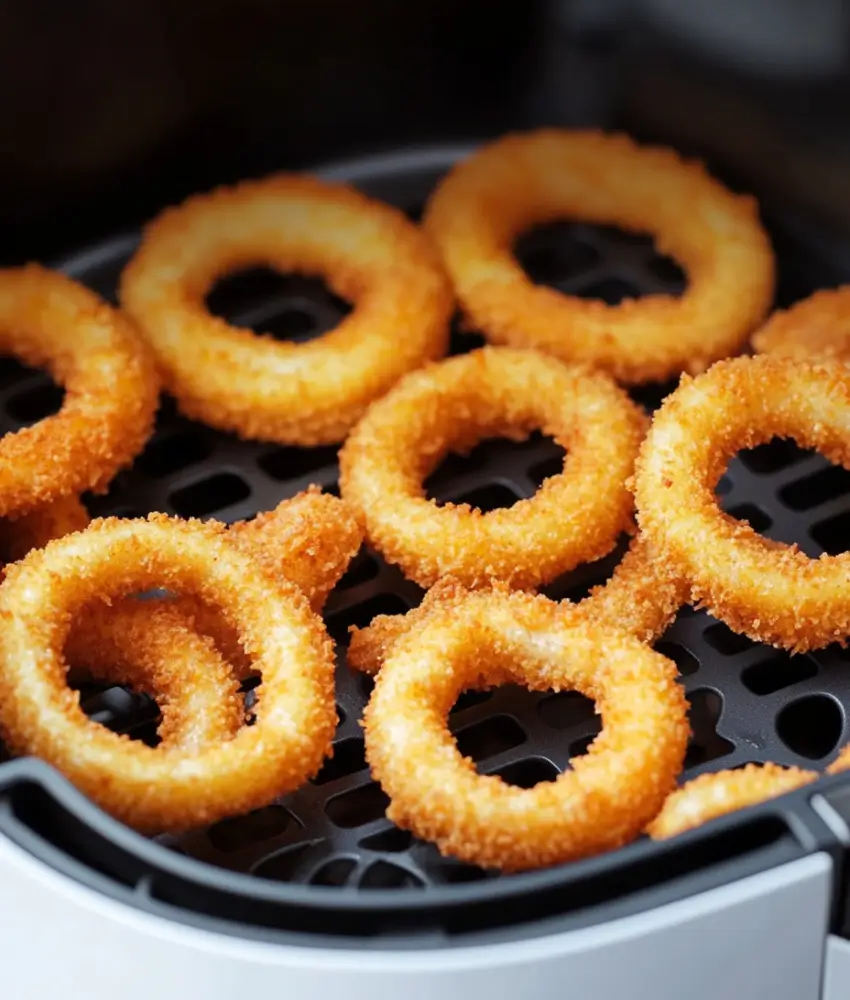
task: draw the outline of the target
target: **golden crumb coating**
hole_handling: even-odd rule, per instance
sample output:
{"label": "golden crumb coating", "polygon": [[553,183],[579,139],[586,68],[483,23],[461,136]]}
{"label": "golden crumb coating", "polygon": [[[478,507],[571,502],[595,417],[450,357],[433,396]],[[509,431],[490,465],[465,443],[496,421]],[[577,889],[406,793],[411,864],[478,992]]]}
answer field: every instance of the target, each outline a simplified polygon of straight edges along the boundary
{"label": "golden crumb coating", "polygon": [[[495,343],[542,350],[567,361],[591,363],[627,383],[663,381],[685,371],[698,373],[715,360],[739,351],[774,300],[775,257],[754,199],[732,193],[708,174],[701,164],[684,160],[672,150],[635,144],[628,136],[594,131],[545,129],[503,137],[483,147],[448,173],[429,200],[423,224],[438,245],[469,324]],[[513,255],[513,240],[529,227],[560,219],[617,226],[624,230],[653,234],[658,252],[674,257],[687,273],[688,287],[680,297],[653,294],[611,305],[533,284]]]}
{"label": "golden crumb coating", "polygon": [[801,362],[817,358],[833,358],[845,362],[850,361],[850,285],[837,288],[820,290],[785,310],[776,310],[752,337],[752,346],[756,352],[784,356]]}
{"label": "golden crumb coating", "polygon": [[[186,415],[245,438],[308,446],[340,442],[371,401],[385,393],[401,375],[446,352],[454,297],[437,255],[426,236],[398,210],[368,198],[346,185],[326,183],[306,176],[281,174],[196,196],[162,213],[145,231],[142,244],[121,277],[120,299],[154,350],[164,382]],[[323,276],[336,294],[354,303],[353,311],[325,336],[303,344],[283,343],[233,326],[209,313],[204,298],[217,279],[232,271],[262,264],[283,271]]]}
{"label": "golden crumb coating", "polygon": [[751,764],[739,769],[704,774],[688,782],[668,797],[659,813],[646,828],[653,840],[667,839],[719,817],[779,796],[818,779],[817,772],[767,763],[763,765]]}
{"label": "golden crumb coating", "polygon": [[[427,587],[448,574],[473,587],[496,579],[524,589],[543,584],[585,561],[600,558],[613,549],[621,532],[632,529],[633,500],[627,485],[646,426],[645,415],[607,375],[567,366],[536,352],[489,347],[428,366],[405,377],[388,395],[371,406],[340,452],[340,491],[365,525],[367,541],[418,584]],[[545,480],[533,497],[484,513],[466,504],[439,504],[425,496],[423,481],[449,451],[464,453],[484,437],[526,438],[534,429],[550,436],[567,451],[563,472]]]}
{"label": "golden crumb coating", "polygon": [[[97,519],[85,530],[56,540],[8,568],[0,593],[0,729],[12,752],[36,755],[50,763],[111,814],[142,831],[175,831],[195,827],[263,806],[299,786],[317,772],[330,749],[336,723],[332,647],[322,623],[298,589],[272,577],[228,539],[222,525],[175,519],[161,514],[142,520]],[[218,606],[263,675],[253,727],[243,727],[231,740],[197,749],[180,746],[154,749],[115,734],[88,719],[81,710],[78,695],[67,686],[63,649],[73,615],[96,600],[106,602],[158,587],[177,594],[194,593],[208,605]]]}
{"label": "golden crumb coating", "polygon": [[[689,732],[686,701],[672,662],[626,634],[583,621],[567,621],[556,604],[540,596],[499,589],[467,593],[397,642],[376,679],[375,688],[364,716],[367,756],[372,771],[391,800],[386,814],[398,825],[437,845],[441,852],[475,864],[507,870],[535,868],[580,858],[623,845],[639,835],[671,792],[683,763]],[[571,768],[552,782],[542,782],[527,790],[509,785],[496,775],[478,775],[473,760],[462,757],[447,726],[447,714],[464,689],[497,686],[509,681],[537,690],[575,690],[594,700],[604,726],[585,754],[572,759]]]}
{"label": "golden crumb coating", "polygon": [[152,358],[130,321],[91,291],[67,277],[33,264],[25,267],[0,270],[0,353],[11,355],[30,366],[45,368],[66,393],[60,412],[0,439],[0,517],[15,517],[52,502],[88,491],[104,492],[117,471],[129,465],[142,449],[152,431],[160,391]]}
{"label": "golden crumb coating", "polygon": [[[558,605],[567,615],[632,635],[650,645],[662,635],[686,599],[687,589],[683,581],[665,574],[663,563],[656,560],[644,536],[638,533],[609,581],[592,589],[588,597],[577,603],[563,601]],[[453,577],[444,577],[431,588],[417,607],[403,615],[377,615],[365,628],[350,627],[351,637],[347,652],[347,663],[353,669],[369,674],[377,673],[395,643],[412,629],[421,627],[434,610],[463,599],[466,591]]]}
{"label": "golden crumb coating", "polygon": [[738,633],[797,653],[845,640],[850,630],[850,553],[810,558],[798,548],[763,538],[747,524],[721,511],[714,490],[730,459],[741,449],[749,449],[774,437],[793,438],[801,447],[815,449],[833,462],[850,469],[850,384],[845,366],[837,362],[798,363],[786,358],[764,355],[717,362],[708,372],[695,378],[686,377],[656,413],[636,466],[635,486],[639,525],[672,574],[687,580],[691,598]]}

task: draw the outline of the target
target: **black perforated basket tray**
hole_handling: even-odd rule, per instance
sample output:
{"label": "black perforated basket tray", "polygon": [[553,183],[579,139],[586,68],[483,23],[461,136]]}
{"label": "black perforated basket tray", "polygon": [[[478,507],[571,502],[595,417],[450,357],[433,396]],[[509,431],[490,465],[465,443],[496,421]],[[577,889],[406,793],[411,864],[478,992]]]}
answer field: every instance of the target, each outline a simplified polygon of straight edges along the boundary
{"label": "black perforated basket tray", "polygon": [[[392,825],[384,816],[386,797],[369,775],[359,721],[371,682],[348,671],[344,654],[349,625],[365,625],[378,613],[402,613],[419,602],[422,592],[372,552],[360,553],[327,605],[326,622],[339,647],[338,689],[339,723],[334,755],[312,784],[269,808],[178,838],[147,841],[106,817],[44,765],[28,759],[0,763],[0,830],[60,870],[140,907],[231,932],[328,944],[359,938],[360,946],[447,945],[473,937],[540,933],[544,926],[586,923],[645,908],[807,853],[818,845],[837,852],[838,845],[802,792],[722,821],[662,846],[644,841],[603,857],[541,873],[502,877],[445,858]],[[685,608],[656,647],[678,663],[690,702],[693,738],[687,757],[687,775],[764,760],[822,768],[847,737],[845,714],[850,701],[850,653],[837,647],[793,658],[735,634],[705,614]],[[92,512],[133,516],[156,510],[232,521],[269,508],[312,483],[337,491],[336,449],[294,449],[239,441],[182,419],[166,401],[155,436],[131,470],[118,476],[108,496],[90,501]],[[850,523],[850,474],[786,442],[773,442],[733,460],[718,489],[725,509],[770,537],[799,544],[808,554],[843,551]],[[540,695],[507,687],[488,694],[463,695],[450,717],[460,747],[482,770],[523,786],[554,778],[592,739],[600,727],[591,702],[573,693]],[[651,241],[588,225],[556,225],[536,230],[520,242],[517,252],[534,279],[569,292],[617,301],[623,296],[682,289],[682,274],[670,260],[656,256]],[[241,324],[288,339],[306,339],[332,327],[347,308],[319,282],[254,272],[222,281],[210,297],[211,309]],[[535,436],[524,444],[485,441],[466,459],[450,455],[428,482],[430,495],[490,509],[529,495],[560,466],[561,452],[550,440]],[[429,189],[462,150],[435,148],[336,165],[322,171],[324,176],[346,179],[418,217]],[[4,430],[16,429],[57,409],[62,394],[44,375],[7,360],[0,369],[0,410]],[[159,713],[151,700],[112,686],[82,691],[84,708],[95,720],[153,742]],[[133,234],[105,242],[61,262],[64,269],[114,301],[116,278],[137,241]],[[792,252],[780,255],[782,302],[804,295],[819,284],[818,264]],[[609,575],[621,551],[546,588],[550,596],[578,598]],[[482,343],[477,337],[455,333],[451,350],[461,352]],[[670,386],[638,392],[640,402],[651,408]]]}

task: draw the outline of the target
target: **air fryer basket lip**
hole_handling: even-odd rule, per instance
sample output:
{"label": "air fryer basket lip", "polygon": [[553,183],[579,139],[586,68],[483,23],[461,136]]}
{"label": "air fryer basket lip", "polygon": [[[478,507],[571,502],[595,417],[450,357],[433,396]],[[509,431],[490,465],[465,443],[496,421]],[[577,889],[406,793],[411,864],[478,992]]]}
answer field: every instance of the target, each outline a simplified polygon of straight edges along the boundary
{"label": "air fryer basket lip", "polygon": [[[348,947],[420,947],[497,940],[502,935],[550,933],[544,928],[586,926],[674,901],[821,849],[838,855],[839,843],[811,806],[811,798],[850,783],[842,774],[756,807],[728,816],[666,842],[639,841],[615,852],[561,866],[478,882],[381,889],[294,884],[226,870],[144,838],[105,814],[48,765],[26,757],[0,764],[0,832],[61,873],[148,911],[226,933],[301,944]],[[325,178],[360,184],[369,193],[384,180],[409,176],[411,196],[415,196],[416,178],[441,171],[476,146],[475,141],[416,146],[337,162],[314,171]],[[123,878],[71,855],[16,818],[8,795],[27,785],[39,788],[68,815],[116,853],[118,868],[129,866],[133,875]],[[56,265],[78,278],[129,254],[138,242],[137,233],[123,233],[82,252],[65,255]],[[235,921],[156,894],[157,882],[170,880],[180,885],[183,897],[194,890],[215,893],[243,904]],[[601,900],[581,895],[580,885],[597,886],[603,879],[612,883],[619,875],[624,891],[609,887]],[[279,921],[254,919],[251,908],[285,908],[288,914]],[[322,927],[301,931],[295,914],[314,916]],[[403,929],[386,935],[396,919]],[[415,917],[425,930],[417,936]]]}
{"label": "air fryer basket lip", "polygon": [[[114,878],[73,857],[14,820],[8,800],[0,802],[0,834],[61,875],[142,911],[205,930],[241,938],[305,947],[408,950],[493,944],[591,927],[674,903],[822,851],[837,858],[841,845],[810,805],[811,798],[850,785],[845,775],[833,776],[750,809],[725,816],[662,843],[644,840],[596,857],[477,884],[368,891],[282,883],[230,871],[181,855],[133,831],[101,810],[52,767],[29,757],[7,762],[0,773],[0,798],[16,785],[35,784],[108,845],[130,855],[146,872],[136,879]],[[633,864],[663,872],[663,861],[675,854],[682,870],[669,878],[634,887],[605,899],[574,907],[561,894],[604,878],[628,877]],[[161,876],[174,877],[194,891],[226,892],[246,904],[239,920],[158,897],[150,889]],[[251,920],[251,909],[266,904],[288,908],[288,918],[274,923]],[[709,849],[709,864],[693,866],[684,860]],[[742,851],[736,848],[750,831],[752,843]]]}

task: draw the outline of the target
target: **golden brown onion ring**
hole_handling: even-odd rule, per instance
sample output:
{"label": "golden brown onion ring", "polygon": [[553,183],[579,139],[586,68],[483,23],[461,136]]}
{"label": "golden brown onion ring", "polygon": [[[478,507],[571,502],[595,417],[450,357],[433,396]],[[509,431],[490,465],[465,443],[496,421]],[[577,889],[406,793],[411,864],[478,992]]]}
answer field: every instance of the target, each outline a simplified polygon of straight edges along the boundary
{"label": "golden brown onion ring", "polygon": [[35,508],[28,513],[15,518],[0,519],[0,559],[4,562],[15,562],[22,558],[32,549],[42,547],[52,540],[85,528],[90,523],[90,515],[80,500],[74,496],[68,496]]}
{"label": "golden brown onion ring", "polygon": [[821,290],[785,310],[776,310],[767,321],[752,337],[752,346],[757,353],[785,356],[797,361],[832,358],[845,362],[850,361],[850,285],[833,289]]}
{"label": "golden brown onion ring", "polygon": [[782,795],[817,779],[817,772],[767,763],[763,765],[751,764],[739,769],[704,774],[688,782],[668,797],[659,813],[646,829],[654,840],[667,839],[719,817]]}
{"label": "golden brown onion ring", "polygon": [[[379,674],[364,719],[368,764],[390,799],[387,817],[417,836],[435,842],[442,853],[485,866],[515,871],[568,861],[620,846],[637,836],[664,803],[682,766],[689,733],[686,702],[672,662],[627,635],[583,622],[568,622],[553,601],[520,592],[478,591],[469,594],[397,642]],[[461,756],[446,723],[448,713],[463,689],[495,686],[512,681],[536,690],[576,690],[595,701],[603,722],[602,731],[584,755],[573,758],[570,771],[527,790],[511,786],[498,777],[477,774],[473,761]]]}
{"label": "golden brown onion ring", "polygon": [[[575,604],[567,601],[560,602],[559,606],[569,617],[582,618],[591,623],[625,632],[650,645],[661,636],[686,598],[687,590],[681,581],[665,575],[662,567],[653,557],[644,537],[638,534],[633,541],[608,583],[593,588],[587,598]],[[395,643],[413,628],[419,628],[434,610],[463,599],[466,591],[455,579],[447,577],[437,582],[426,594],[421,604],[404,615],[378,615],[364,628],[350,627],[351,636],[347,654],[347,663],[351,668],[370,674],[377,673]]]}
{"label": "golden brown onion ring", "polygon": [[[683,371],[700,372],[713,361],[739,351],[771,305],[774,288],[774,255],[753,198],[735,195],[710,176],[700,164],[686,161],[670,149],[640,146],[625,135],[548,129],[505,137],[483,147],[450,171],[430,199],[423,226],[437,241],[468,322],[494,343],[542,350],[568,361],[591,363],[627,383],[667,380]],[[529,227],[564,218],[653,234],[659,252],[673,256],[688,273],[688,289],[679,297],[657,294],[626,300],[615,306],[533,284],[512,253],[513,240]]]}
{"label": "golden brown onion ring", "polygon": [[[160,215],[146,230],[142,244],[121,278],[121,301],[154,349],[166,385],[186,415],[243,437],[305,446],[340,442],[372,400],[384,394],[401,375],[446,352],[453,297],[438,257],[425,235],[398,210],[370,199],[347,186],[294,175],[279,175],[194,197]],[[304,344],[281,343],[235,327],[209,313],[204,300],[215,281],[229,272],[258,265],[323,277],[337,295],[354,303],[354,311],[327,335]]]}
{"label": "golden brown onion ring", "polygon": [[148,350],[125,317],[87,289],[63,275],[34,265],[0,271],[0,352],[10,354],[30,366],[45,368],[66,393],[60,412],[0,439],[0,517],[16,516],[57,500],[88,491],[103,492],[117,471],[131,463],[151,434],[158,397],[158,383]]}
{"label": "golden brown onion ring", "polygon": [[801,447],[816,449],[830,460],[850,469],[850,384],[845,366],[838,363],[797,363],[788,359],[766,355],[718,362],[710,371],[694,379],[686,377],[656,413],[638,461],[635,482],[639,524],[671,574],[687,580],[691,597],[739,634],[797,652],[818,648],[844,639],[850,632],[850,553],[811,559],[796,547],[765,540],[748,525],[720,511],[714,489],[727,464],[736,453],[778,437],[792,437]]}
{"label": "golden brown onion ring", "polygon": [[[255,561],[228,541],[222,526],[153,515],[146,520],[95,520],[86,530],[54,541],[9,568],[0,592],[0,727],[12,752],[34,754],[54,765],[91,798],[116,817],[141,830],[182,830],[255,809],[294,789],[316,773],[329,751],[336,723],[331,645],[323,626],[299,591],[267,575]],[[161,586],[174,593],[195,592],[207,604],[219,606],[263,675],[254,726],[243,728],[231,741],[192,752],[180,747],[153,749],[121,737],[85,718],[76,693],[67,688],[62,650],[73,614],[95,599],[107,600]]]}
{"label": "golden brown onion ring", "polygon": [[[627,485],[647,422],[642,412],[607,375],[569,367],[535,352],[498,348],[486,348],[432,365],[406,376],[388,395],[374,404],[340,452],[340,483],[343,497],[364,522],[367,540],[408,577],[426,588],[448,574],[471,587],[497,580],[525,589],[545,583],[583,563],[603,556],[613,549],[621,532],[632,528],[632,498]],[[533,497],[517,501],[513,506],[484,513],[466,504],[439,504],[425,497],[423,480],[450,450],[463,453],[484,437],[526,438],[535,429],[551,436],[567,451],[563,472],[545,480]]]}

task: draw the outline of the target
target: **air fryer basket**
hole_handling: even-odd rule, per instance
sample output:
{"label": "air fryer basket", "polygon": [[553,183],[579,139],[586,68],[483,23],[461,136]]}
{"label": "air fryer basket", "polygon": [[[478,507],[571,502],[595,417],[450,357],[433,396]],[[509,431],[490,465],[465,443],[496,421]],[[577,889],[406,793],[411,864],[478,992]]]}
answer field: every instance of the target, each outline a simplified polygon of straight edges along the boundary
{"label": "air fryer basket", "polygon": [[[32,760],[0,764],[0,828],[61,866],[110,883],[108,891],[131,890],[138,905],[175,907],[194,919],[243,921],[243,927],[311,930],[311,906],[334,909],[334,921],[316,916],[316,931],[379,936],[392,922],[421,942],[437,931],[470,934],[505,920],[480,905],[535,883],[535,876],[504,877],[453,861],[394,827],[383,815],[387,799],[368,773],[359,719],[372,683],[344,665],[349,625],[365,625],[378,613],[402,613],[420,601],[422,592],[372,552],[362,551],[327,604],[326,623],[339,648],[338,689],[339,724],[333,756],[310,785],[272,806],[184,836],[147,843],[107,819]],[[845,709],[850,703],[849,652],[838,647],[794,658],[740,637],[705,614],[686,607],[656,647],[678,664],[690,701],[693,738],[687,757],[687,774],[769,760],[809,767],[824,765],[845,740]],[[230,521],[252,515],[313,483],[337,490],[334,448],[298,449],[243,442],[182,419],[166,402],[155,436],[131,470],[118,476],[108,496],[89,500],[92,512],[135,516],[154,510]],[[543,874],[564,892],[548,902],[540,895],[529,912],[538,916],[590,905],[636,906],[645,892],[686,892],[689,879],[701,888],[729,865],[750,869],[802,851],[808,841],[784,819],[790,809],[802,810],[815,838],[820,825],[802,793],[727,822],[725,835],[684,839],[685,848],[641,843],[613,855]],[[482,770],[523,786],[553,779],[600,729],[592,703],[575,693],[533,694],[513,687],[462,696],[450,719],[460,747]],[[775,442],[737,457],[719,486],[724,508],[772,538],[797,543],[810,554],[841,551],[850,521],[850,474],[784,442]],[[623,295],[680,290],[683,278],[674,263],[655,254],[651,241],[600,227],[561,224],[538,229],[521,240],[517,252],[534,278],[566,291],[618,301]],[[210,308],[238,323],[297,340],[315,336],[334,325],[347,308],[319,282],[256,271],[226,279],[210,295]],[[490,509],[529,495],[559,468],[562,452],[553,442],[536,435],[524,444],[485,441],[467,457],[450,456],[428,481],[430,495]],[[465,149],[433,147],[324,167],[323,176],[346,179],[417,216],[436,179]],[[3,430],[13,430],[56,410],[62,395],[47,377],[8,360],[0,371]],[[141,739],[154,740],[158,713],[154,702],[116,687],[83,690],[83,707],[96,720]],[[116,278],[137,240],[130,234],[89,248],[60,263],[66,271],[114,300]],[[609,558],[581,569],[546,589],[551,596],[578,599],[609,575],[623,547]],[[463,352],[482,343],[478,337],[456,332],[451,350]],[[635,394],[650,409],[669,387],[652,387]],[[511,911],[510,923],[524,921],[520,909]],[[806,276],[794,274],[796,297]]]}
{"label": "air fryer basket", "polygon": [[[347,180],[417,217],[438,176],[482,137],[537,124],[624,126],[639,136],[717,152],[720,176],[762,196],[780,263],[779,306],[850,276],[841,239],[814,211],[835,193],[798,183],[803,174],[735,155],[735,130],[722,128],[730,106],[763,112],[764,138],[773,108],[788,105],[788,90],[764,92],[740,67],[710,65],[705,52],[650,40],[651,31],[619,33],[618,4],[574,0],[508,4],[497,21],[484,0],[464,5],[462,18],[447,1],[392,16],[345,18],[345,5],[327,0],[309,9],[261,2],[234,13],[240,32],[205,6],[172,18],[159,1],[127,5],[116,34],[114,4],[85,0],[90,22],[108,25],[114,61],[90,62],[68,77],[65,110],[78,107],[73,143],[58,144],[36,163],[5,156],[0,179],[21,187],[0,206],[2,223],[26,222],[3,247],[4,258],[41,257],[82,238],[89,243],[57,264],[112,300],[118,274],[136,244],[137,233],[114,231],[194,189],[263,170],[310,165],[310,156],[361,148],[384,153],[320,165],[324,177]],[[348,627],[415,606],[423,593],[370,551],[360,553],[328,603],[325,620],[338,646],[338,728],[333,757],[312,784],[270,807],[185,836],[147,840],[107,817],[47,766],[32,759],[0,759],[0,832],[57,870],[142,910],[236,935],[333,947],[443,947],[594,923],[650,908],[823,849],[839,861],[833,929],[845,929],[838,816],[850,815],[850,783],[838,777],[661,844],[643,840],[617,852],[541,872],[502,877],[443,857],[385,820],[386,799],[366,768],[359,718],[371,685],[344,665]],[[837,647],[793,658],[734,634],[703,612],[685,608],[656,647],[678,665],[690,700],[693,735],[686,775],[767,760],[822,769],[849,738],[850,652]],[[154,439],[106,497],[89,498],[92,513],[131,516],[155,510],[230,521],[249,516],[314,483],[336,490],[336,449],[291,449],[241,441],[184,420],[166,400]],[[735,458],[717,489],[725,509],[774,539],[797,543],[809,554],[844,551],[850,531],[850,474],[784,442],[774,442]],[[599,731],[592,704],[575,694],[542,695],[506,688],[462,696],[450,718],[460,746],[485,771],[525,786],[557,776]],[[649,241],[600,227],[562,224],[540,228],[519,240],[517,252],[533,278],[568,292],[607,299],[682,288],[682,274]],[[208,299],[212,310],[241,324],[287,339],[308,339],[331,327],[348,308],[317,281],[254,272],[222,281]],[[448,457],[428,482],[430,495],[491,509],[530,494],[559,467],[560,449],[537,435],[524,444],[484,441],[468,458]],[[63,394],[45,376],[6,359],[0,362],[0,431],[15,430],[56,410]],[[152,742],[159,713],[151,701],[115,686],[84,689],[82,703],[93,719]],[[351,53],[334,88],[301,57],[294,29],[321,32],[334,59]],[[145,108],[138,128],[105,130],[85,109],[115,112],[107,85],[126,54],[129,69],[114,78],[125,104]],[[550,596],[577,599],[609,575],[622,550],[547,587]],[[150,94],[128,89],[133,53],[155,43],[159,61]],[[14,79],[29,38],[25,18],[11,24],[0,79]],[[187,37],[198,51],[175,102],[174,63]],[[65,50],[79,22],[52,22],[45,42]],[[36,122],[45,92],[30,88],[21,121]],[[242,88],[231,99],[213,67],[226,64]],[[641,389],[634,396],[650,410],[672,386]],[[470,350],[482,340],[456,330],[452,352]],[[203,112],[193,129],[175,124],[195,103]],[[430,138],[465,136],[466,145],[435,145]],[[819,177],[815,155],[804,166]]]}

